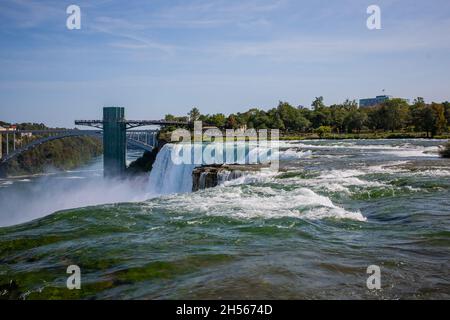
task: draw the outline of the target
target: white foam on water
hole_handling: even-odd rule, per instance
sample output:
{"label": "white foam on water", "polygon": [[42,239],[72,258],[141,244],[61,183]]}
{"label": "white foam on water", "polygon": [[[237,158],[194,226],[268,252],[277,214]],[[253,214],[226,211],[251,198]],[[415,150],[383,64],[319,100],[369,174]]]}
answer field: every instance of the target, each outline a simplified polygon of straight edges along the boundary
{"label": "white foam on water", "polygon": [[269,187],[262,187],[250,186],[244,191],[242,186],[237,186],[231,187],[227,186],[204,190],[195,193],[164,197],[158,201],[150,201],[146,204],[151,208],[169,209],[170,211],[177,212],[181,211],[192,214],[197,214],[211,216],[226,216],[245,219],[260,218],[270,219],[275,218],[288,217],[310,219],[321,219],[325,218],[348,219],[360,221],[366,221],[366,218],[359,212],[351,212],[333,204],[330,198],[318,194],[307,188],[301,188],[289,191],[281,190],[275,190]]}
{"label": "white foam on water", "polygon": [[84,179],[87,177],[79,176],[64,176],[56,178],[58,179],[65,180],[63,179],[72,180],[80,179]]}
{"label": "white foam on water", "polygon": [[396,174],[406,172],[410,172],[394,166],[407,163],[407,161],[396,161],[394,162],[389,162],[382,165],[370,166],[353,169],[342,169],[326,170],[320,173],[319,176],[310,178],[303,178],[295,177],[279,180],[279,183],[290,185],[299,185],[314,189],[315,190],[322,190],[330,192],[335,192],[344,193],[348,195],[352,194],[351,187],[357,187],[358,190],[372,188],[388,188],[392,189],[392,185],[384,182],[368,180],[363,177],[370,174]]}
{"label": "white foam on water", "polygon": [[357,144],[356,142],[330,142],[324,143],[324,141],[320,141],[324,144],[311,144],[311,142],[320,142],[313,140],[309,140],[309,141],[281,143],[279,147],[294,148],[298,148],[314,150],[315,149],[319,150],[328,149],[354,149],[377,152],[377,153],[391,155],[399,157],[439,157],[438,152],[439,148],[436,146],[432,146],[428,147],[406,143],[399,145],[378,144],[368,145]]}
{"label": "white foam on water", "polygon": [[438,147],[427,147],[429,148],[415,149],[407,149],[389,150],[385,150],[381,153],[383,154],[392,155],[399,157],[439,157],[438,151]]}
{"label": "white foam on water", "polygon": [[395,162],[389,162],[382,165],[366,167],[366,171],[369,173],[377,173],[394,174],[398,174],[410,176],[422,176],[439,177],[443,177],[450,176],[450,170],[445,168],[435,168],[416,170],[410,170],[401,166],[408,164],[410,161],[399,161]]}
{"label": "white foam on water", "polygon": [[241,176],[240,176],[235,179],[225,180],[221,181],[220,185],[225,186],[230,186],[246,184],[261,183],[266,183],[274,180],[274,178],[280,173],[277,171],[273,171],[269,169],[263,169],[257,172],[242,172]]}
{"label": "white foam on water", "polygon": [[[192,172],[196,164],[175,164],[172,160],[172,153],[181,154],[184,148],[182,144],[166,144],[158,154],[149,178],[149,192],[155,195],[190,192],[192,188]],[[367,150],[376,150],[377,153],[394,155],[400,157],[426,157],[435,156],[429,152],[437,152],[438,147],[427,147],[406,143],[399,145],[358,145],[355,140],[350,142],[331,142],[325,145],[316,145],[299,142],[280,142],[280,147],[291,147],[273,154],[268,159],[276,157],[282,160],[287,160],[307,158],[313,156],[313,151],[307,149],[345,148]],[[324,171],[317,179],[301,179],[306,186],[318,184],[323,188],[333,191],[349,192],[347,186],[376,187],[388,186],[381,182],[364,180],[362,176],[375,173],[396,173],[405,171],[397,168],[387,168],[388,164],[381,166],[376,166],[354,169]],[[266,181],[274,177],[274,173],[244,173],[232,181],[222,181],[222,185],[234,185]],[[251,147],[245,157],[245,163],[252,157],[257,157],[261,154],[267,154],[268,148],[254,149],[255,143],[246,143]],[[225,158],[221,154],[217,160],[212,156],[213,163],[224,163]],[[403,162],[395,162],[391,165],[397,165]],[[285,181],[295,180],[299,178],[292,178]],[[192,146],[189,152],[194,153]],[[303,148],[301,151],[293,148]]]}
{"label": "white foam on water", "polygon": [[417,176],[421,176],[440,177],[446,177],[450,176],[450,170],[442,169],[427,169],[429,170],[413,171],[407,171],[410,175]]}
{"label": "white foam on water", "polygon": [[[310,150],[305,150],[287,149],[289,150],[281,151],[280,151],[278,155],[280,160],[288,160],[297,159],[308,158],[312,156],[313,154],[314,153]],[[276,153],[275,156],[277,156]]]}
{"label": "white foam on water", "polygon": [[[245,173],[231,181],[223,181],[222,186],[190,194],[192,187],[192,171],[196,165],[187,164],[177,165],[171,160],[171,152],[179,150],[181,144],[165,146],[158,154],[146,188],[138,187],[132,182],[103,180],[83,182],[76,179],[60,183],[42,180],[36,181],[36,188],[43,190],[29,195],[19,195],[11,197],[7,204],[2,204],[0,226],[9,225],[23,222],[47,215],[58,210],[109,203],[141,201],[164,194],[179,194],[162,197],[163,201],[154,200],[148,202],[150,206],[168,206],[175,210],[186,210],[193,213],[201,213],[213,215],[228,215],[245,218],[261,217],[266,218],[283,217],[287,216],[311,219],[320,219],[328,217],[349,219],[364,221],[365,217],[359,212],[352,212],[335,205],[327,196],[315,193],[325,191],[351,193],[349,188],[353,186],[364,187],[393,187],[382,182],[365,180],[365,174],[394,174],[417,175],[446,177],[450,175],[450,170],[433,169],[412,171],[396,166],[407,163],[406,161],[397,161],[376,166],[323,171],[317,177],[307,178],[296,177],[284,179],[275,179],[279,172],[267,170],[259,172]],[[397,146],[375,145],[360,146],[353,142],[337,142],[331,146],[336,148],[371,149],[384,150],[389,152],[411,156],[430,156],[427,152],[435,152],[438,147],[427,147],[405,144]],[[315,152],[309,149],[331,148],[330,145],[315,146],[302,143],[291,144],[279,153],[281,159],[300,159],[312,156]],[[291,190],[275,189],[267,186],[247,185],[256,182],[274,182],[280,185],[288,185]],[[3,187],[15,182],[8,180],[0,182]]]}
{"label": "white foam on water", "polygon": [[82,170],[66,170],[63,172],[72,173],[76,173],[93,172],[100,172],[103,170],[97,169],[84,169]]}
{"label": "white foam on water", "polygon": [[[148,191],[152,194],[157,194],[161,195],[166,194],[184,193],[192,191],[193,180],[192,175],[194,168],[200,166],[199,164],[187,163],[182,163],[182,156],[183,152],[189,152],[191,155],[191,162],[194,162],[194,147],[181,144],[166,144],[159,152],[157,156],[150,175],[149,182],[149,187]],[[250,148],[246,150],[245,156],[239,161],[233,161],[228,164],[239,164],[252,163],[250,159],[264,159],[269,160],[277,154],[267,155],[271,148],[258,147],[257,149],[255,144],[247,143]],[[222,154],[217,157],[211,156],[212,162],[203,162],[208,165],[216,163],[219,164],[227,163],[226,159]],[[247,181],[248,178],[247,173],[243,173],[242,177],[245,176],[242,181]],[[179,157],[176,162],[173,161],[174,155]],[[303,155],[303,153],[296,154],[297,158]],[[213,143],[208,146],[214,146]]]}
{"label": "white foam on water", "polygon": [[[268,169],[256,172],[243,172],[237,179],[221,181],[221,185],[226,186],[232,186],[245,184],[266,183],[274,182],[285,185],[299,185],[314,189],[318,188],[322,190],[333,192],[339,192],[351,194],[349,187],[370,188],[379,187],[392,188],[391,185],[378,181],[365,180],[363,177],[366,175],[376,173],[384,173],[391,174],[405,172],[405,170],[393,167],[385,167],[381,165],[377,166],[371,166],[358,169],[352,169],[328,170],[321,173],[318,177],[306,178],[295,177],[282,179],[275,179],[281,173],[277,171],[272,171]],[[394,162],[386,163],[389,165],[395,165],[407,163],[405,160],[400,162]]]}
{"label": "white foam on water", "polygon": [[350,195],[352,193],[348,187],[370,188],[377,187],[391,187],[388,185],[378,181],[369,181],[359,177],[368,173],[358,170],[331,170],[323,173],[317,177],[306,179],[293,178],[287,179],[283,179],[283,182],[296,185],[300,185],[315,189],[325,190],[331,192],[338,192]]}

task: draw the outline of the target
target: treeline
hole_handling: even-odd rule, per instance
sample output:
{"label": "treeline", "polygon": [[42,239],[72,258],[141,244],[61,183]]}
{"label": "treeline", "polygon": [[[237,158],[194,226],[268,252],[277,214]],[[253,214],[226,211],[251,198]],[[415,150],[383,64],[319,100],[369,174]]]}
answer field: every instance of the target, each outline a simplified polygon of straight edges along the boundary
{"label": "treeline", "polygon": [[[92,137],[70,137],[62,139],[50,141],[24,153],[9,161],[5,164],[0,166],[0,176],[4,177],[9,176],[26,175],[40,173],[50,170],[67,170],[75,168],[87,163],[93,158],[102,154],[102,143],[99,139]],[[43,130],[48,129],[44,124],[38,124],[25,123],[16,125],[17,130]],[[20,137],[16,136],[17,143],[27,143],[34,139],[40,138],[39,136],[27,137]],[[3,137],[3,151],[5,151],[5,137]],[[3,122],[2,126],[9,125]]]}
{"label": "treeline", "polygon": [[231,114],[227,116],[221,113],[209,115],[201,114],[197,108],[193,108],[186,117],[176,117],[172,115],[166,115],[166,120],[200,120],[208,124],[221,128],[235,129],[239,128],[272,129],[279,129],[285,134],[316,133],[320,136],[326,133],[337,133],[386,132],[425,132],[427,137],[432,137],[449,131],[450,117],[450,102],[426,104],[423,98],[416,98],[412,105],[402,99],[392,99],[374,107],[364,108],[359,108],[357,102],[348,100],[341,104],[326,106],[322,97],[318,97],[313,101],[311,108],[295,107],[286,102],[280,102],[278,106],[267,111],[257,108],[253,108],[243,113]]}

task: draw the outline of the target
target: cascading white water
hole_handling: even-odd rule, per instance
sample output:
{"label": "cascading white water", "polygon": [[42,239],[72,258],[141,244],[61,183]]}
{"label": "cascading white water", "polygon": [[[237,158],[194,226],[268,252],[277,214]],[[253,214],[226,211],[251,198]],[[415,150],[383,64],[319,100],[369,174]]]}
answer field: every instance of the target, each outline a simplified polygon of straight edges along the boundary
{"label": "cascading white water", "polygon": [[229,181],[237,179],[247,174],[250,174],[247,172],[243,172],[239,170],[233,171],[224,170],[224,171],[219,172],[218,177],[218,184],[221,185]]}
{"label": "cascading white water", "polygon": [[[191,192],[193,183],[192,176],[193,169],[199,165],[180,163],[184,161],[179,161],[176,164],[173,160],[173,155],[182,157],[183,152],[190,153],[192,159],[194,159],[194,149],[192,146],[188,146],[181,144],[166,144],[158,153],[154,164],[150,174],[149,183],[149,192],[154,195],[163,194],[184,193]],[[222,154],[216,156],[213,154],[208,161],[202,164],[224,163],[224,158]],[[248,159],[249,153],[254,151],[245,150],[244,153],[245,157],[241,163],[245,163]],[[206,145],[204,145],[201,151],[205,150]],[[238,162],[237,160],[230,163]]]}
{"label": "cascading white water", "polygon": [[196,165],[194,164],[175,164],[172,160],[172,152],[178,152],[181,147],[179,144],[166,144],[158,153],[154,164],[150,174],[149,183],[149,191],[153,194],[161,194],[184,193],[192,191],[192,172]]}
{"label": "cascading white water", "polygon": [[[192,173],[197,164],[187,164],[182,161],[174,162],[173,156],[183,158],[182,154],[190,154],[192,160],[195,159],[194,154],[195,151],[193,146],[180,144],[167,144],[159,151],[150,174],[149,183],[149,193],[156,195],[165,194],[184,193],[191,192],[193,183],[192,177]],[[237,142],[239,143],[224,143],[226,152],[230,152],[233,156],[231,161],[225,161],[228,159],[226,155],[220,152],[216,153],[213,151],[215,144],[206,144],[202,146],[201,151],[210,155],[207,159],[203,158],[203,164],[207,165],[214,164],[235,164],[256,163],[257,160],[263,163],[271,160],[271,157],[280,157],[278,152],[274,153],[272,149],[259,146],[253,143]],[[219,174],[219,184],[242,177],[246,172],[224,172]],[[205,176],[200,177],[200,184],[204,184]],[[239,152],[243,157],[239,158]],[[207,149],[212,146],[211,150]]]}

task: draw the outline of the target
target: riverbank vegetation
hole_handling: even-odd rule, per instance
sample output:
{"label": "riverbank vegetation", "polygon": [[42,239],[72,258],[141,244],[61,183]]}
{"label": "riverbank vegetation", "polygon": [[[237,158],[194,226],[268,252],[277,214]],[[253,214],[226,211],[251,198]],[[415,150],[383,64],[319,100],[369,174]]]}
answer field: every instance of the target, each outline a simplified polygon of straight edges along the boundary
{"label": "riverbank vegetation", "polygon": [[193,108],[186,117],[177,117],[173,115],[166,115],[166,120],[200,120],[207,124],[224,129],[250,128],[261,129],[279,129],[283,138],[287,139],[294,138],[320,138],[331,139],[364,138],[448,138],[450,119],[450,102],[426,104],[423,98],[418,98],[411,104],[402,99],[392,99],[373,107],[359,108],[356,101],[347,100],[341,104],[326,106],[322,97],[318,97],[312,103],[310,108],[299,106],[295,107],[286,102],[280,102],[277,107],[265,111],[258,108],[252,108],[245,112],[226,115],[221,113],[215,114],[201,114],[197,108]]}
{"label": "riverbank vegetation", "polygon": [[[102,144],[99,139],[92,137],[69,137],[59,140],[54,140],[43,144],[31,150],[24,152],[0,167],[0,177],[36,174],[53,170],[67,170],[76,168],[87,163],[93,158],[102,154]],[[48,128],[41,124],[33,124],[25,123],[17,125],[17,129],[28,130],[43,130]],[[39,139],[38,134],[31,137],[27,136],[22,137],[16,136],[16,144],[23,142],[27,143],[35,139]],[[26,140],[28,141],[21,141],[21,139]]]}

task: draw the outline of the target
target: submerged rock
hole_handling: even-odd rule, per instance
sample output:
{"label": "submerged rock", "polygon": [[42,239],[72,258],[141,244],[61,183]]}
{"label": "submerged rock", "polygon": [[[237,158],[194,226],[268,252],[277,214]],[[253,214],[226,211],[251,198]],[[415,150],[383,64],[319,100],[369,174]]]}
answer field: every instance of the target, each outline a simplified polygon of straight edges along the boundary
{"label": "submerged rock", "polygon": [[264,167],[267,165],[256,164],[252,165],[227,164],[218,165],[206,165],[199,167],[195,168],[192,173],[193,183],[192,191],[196,191],[204,189],[209,188],[215,187],[224,182],[234,180],[244,175],[260,171]]}
{"label": "submerged rock", "polygon": [[18,300],[20,297],[22,293],[19,289],[19,287],[16,282],[17,281],[12,280],[7,283],[3,284],[0,284],[0,300]]}
{"label": "submerged rock", "polygon": [[450,143],[449,141],[446,145],[441,148],[440,148],[439,152],[441,157],[446,158],[450,158]]}

